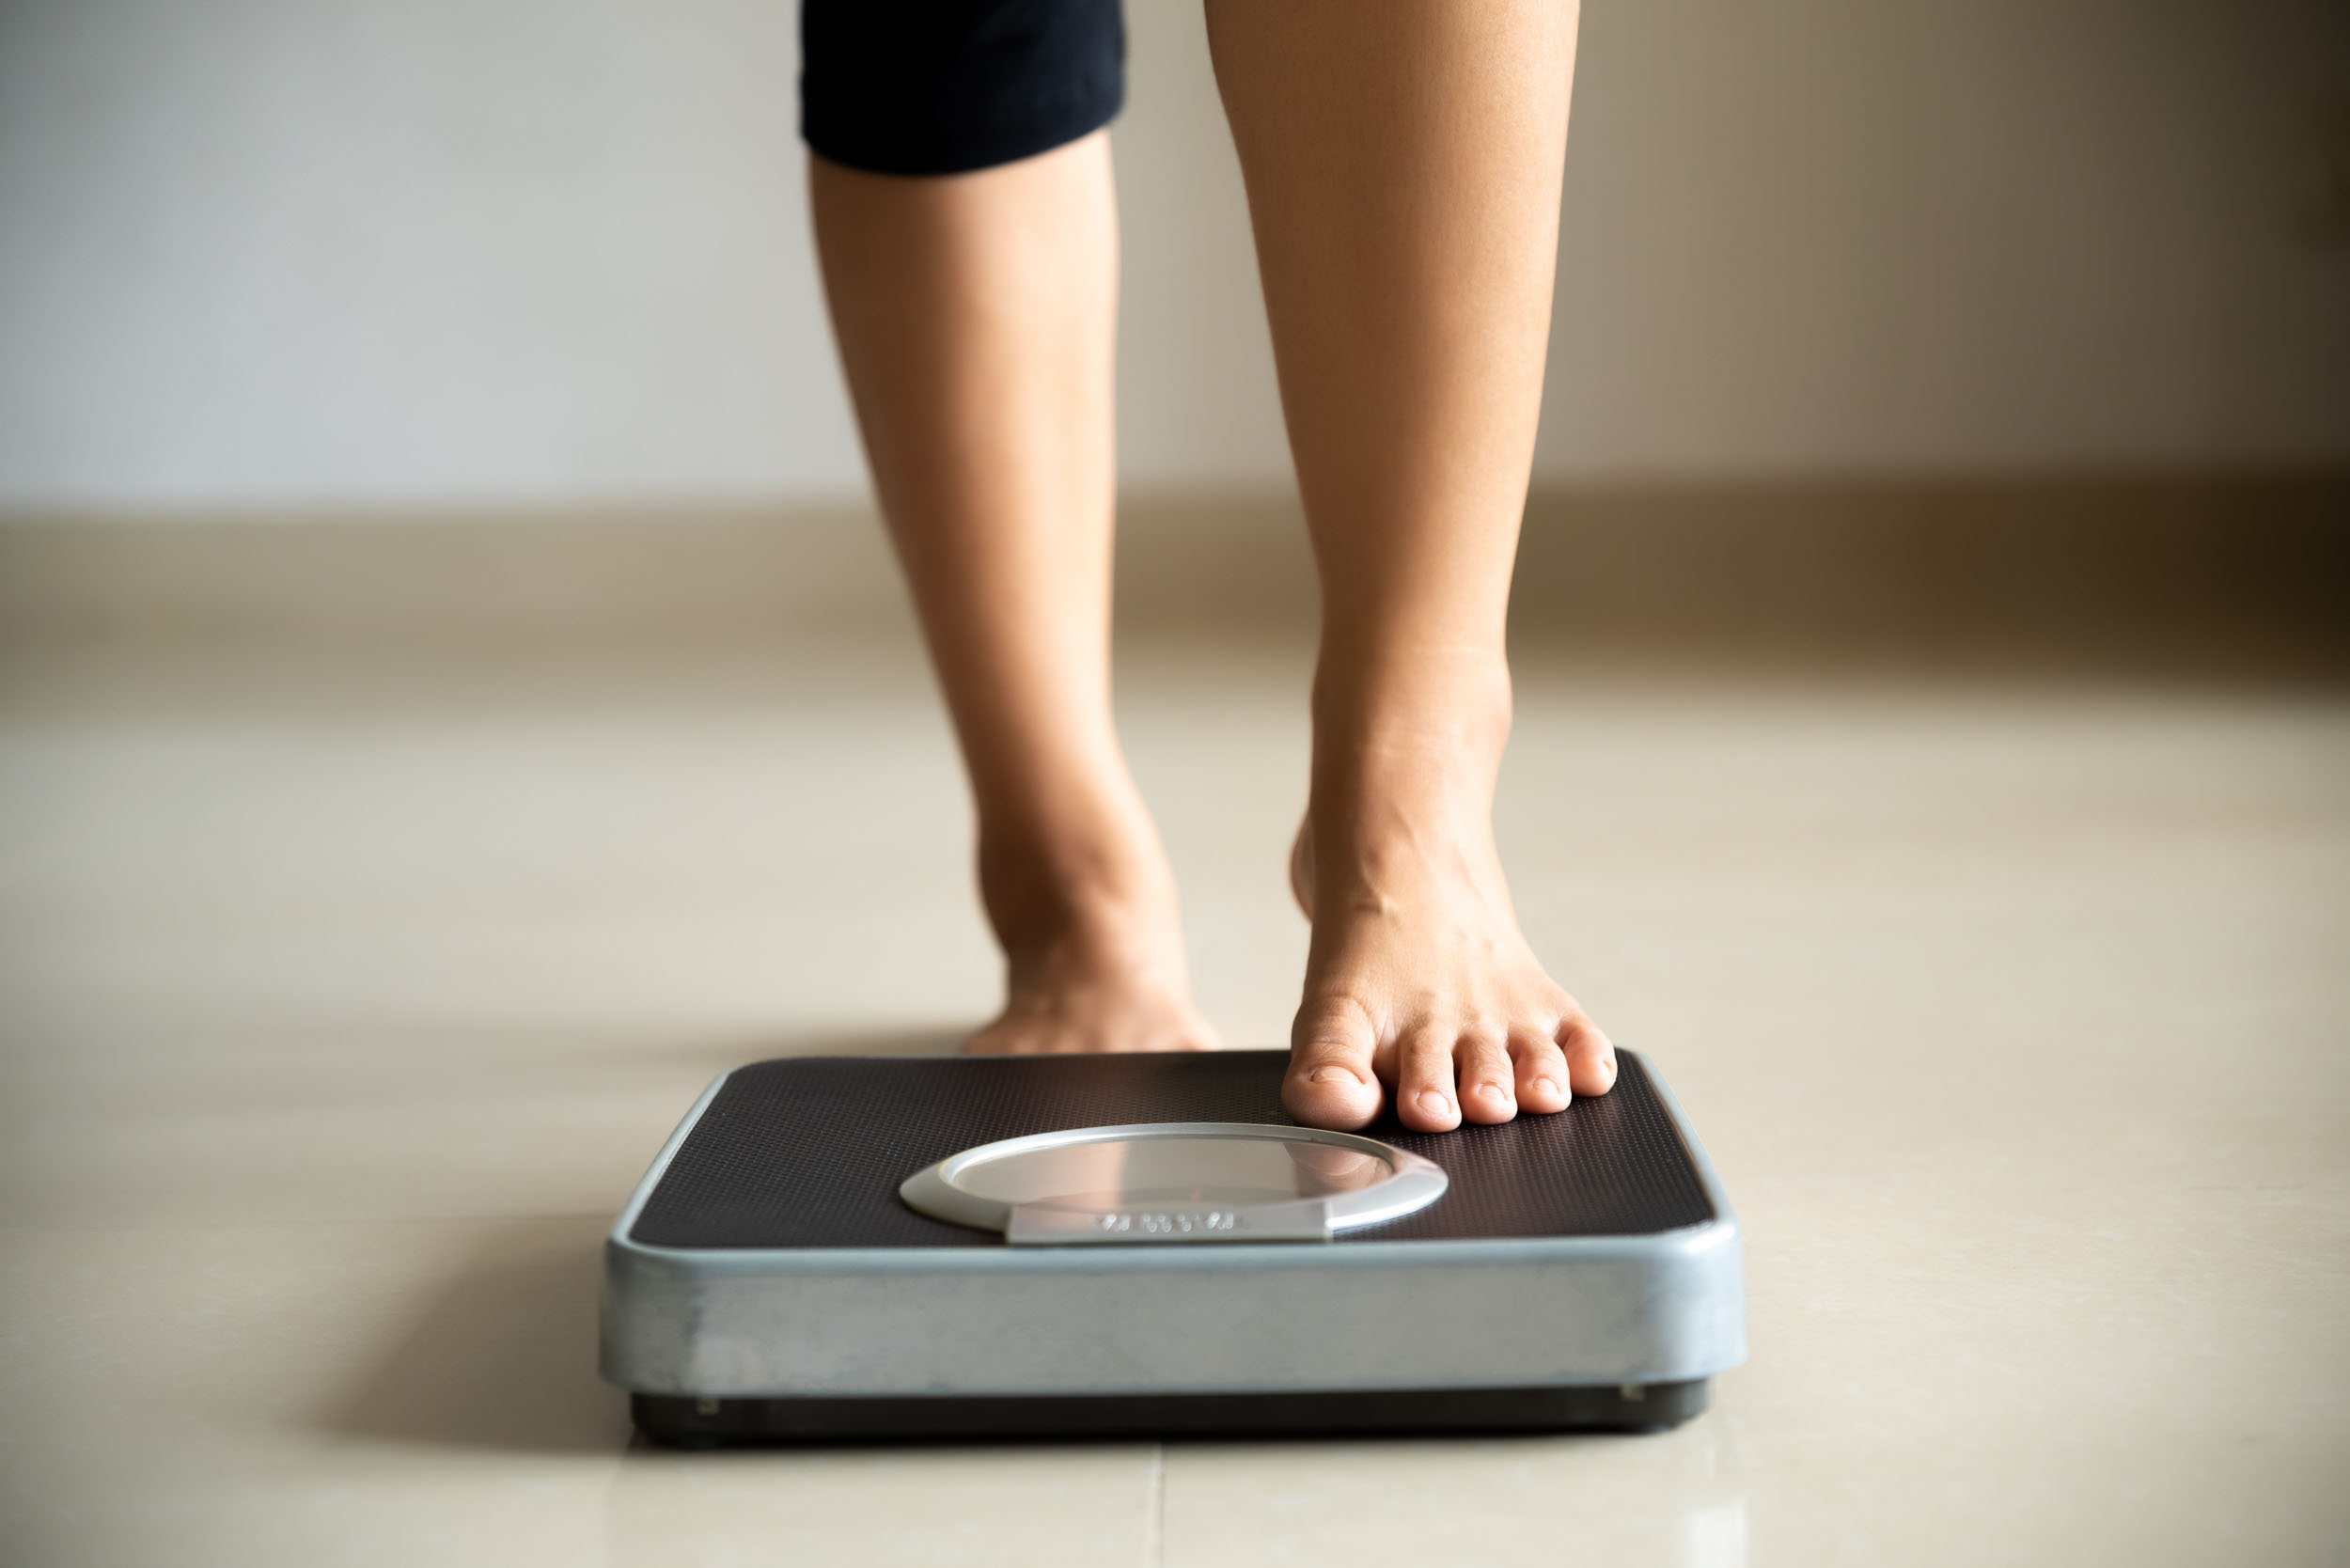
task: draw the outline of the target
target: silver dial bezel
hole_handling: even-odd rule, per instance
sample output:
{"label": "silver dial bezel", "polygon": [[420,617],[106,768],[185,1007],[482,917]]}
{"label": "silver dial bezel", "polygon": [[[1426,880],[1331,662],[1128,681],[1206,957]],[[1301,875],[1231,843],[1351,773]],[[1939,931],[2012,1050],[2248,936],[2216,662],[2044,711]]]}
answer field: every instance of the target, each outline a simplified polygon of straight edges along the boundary
{"label": "silver dial bezel", "polygon": [[[1324,1239],[1332,1234],[1399,1218],[1433,1204],[1449,1185],[1445,1171],[1432,1161],[1375,1139],[1353,1134],[1279,1124],[1185,1122],[1105,1125],[1039,1134],[991,1142],[952,1154],[904,1180],[899,1196],[910,1207],[935,1219],[1004,1233],[1011,1242],[1040,1244],[1207,1242]],[[1213,1212],[1234,1216],[1229,1227],[1140,1230],[1077,1223],[1070,1211],[984,1197],[957,1184],[957,1176],[977,1164],[1040,1150],[1118,1140],[1163,1137],[1218,1137],[1312,1143],[1371,1155],[1387,1162],[1395,1174],[1366,1187],[1322,1197],[1268,1204],[1223,1206]],[[1153,1217],[1192,1215],[1199,1211],[1181,1205],[1149,1211]]]}

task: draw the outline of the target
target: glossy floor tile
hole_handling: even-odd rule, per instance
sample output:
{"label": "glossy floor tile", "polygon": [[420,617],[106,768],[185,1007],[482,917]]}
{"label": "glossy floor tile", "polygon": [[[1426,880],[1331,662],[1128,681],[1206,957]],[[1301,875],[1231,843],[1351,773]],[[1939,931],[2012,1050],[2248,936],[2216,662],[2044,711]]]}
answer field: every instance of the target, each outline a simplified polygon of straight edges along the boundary
{"label": "glossy floor tile", "polygon": [[[791,1051],[943,1051],[991,1005],[995,967],[967,886],[967,808],[927,678],[902,648],[584,657],[314,658],[153,651],[10,659],[0,685],[0,1559],[11,1563],[1534,1563],[2338,1562],[2350,1553],[2350,702],[2322,694],[1703,680],[1525,668],[1500,830],[1532,939],[1617,1038],[1657,1059],[1704,1131],[1747,1226],[1753,1356],[1700,1419],[1665,1437],[928,1447],[687,1456],[631,1445],[622,1400],[593,1379],[595,1247],[612,1213],[701,1084],[731,1063]],[[1202,1002],[1234,1043],[1282,1040],[1306,942],[1279,872],[1304,784],[1303,665],[1290,652],[1163,648],[1128,661],[1122,722],[1183,876]]]}

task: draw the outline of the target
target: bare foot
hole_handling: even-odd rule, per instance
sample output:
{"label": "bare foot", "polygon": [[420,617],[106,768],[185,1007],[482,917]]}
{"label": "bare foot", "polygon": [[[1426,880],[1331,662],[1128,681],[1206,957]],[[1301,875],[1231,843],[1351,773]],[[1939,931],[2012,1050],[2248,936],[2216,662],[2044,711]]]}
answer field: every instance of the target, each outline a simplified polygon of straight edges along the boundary
{"label": "bare foot", "polygon": [[1518,928],[1490,827],[1492,782],[1507,726],[1506,708],[1487,745],[1464,746],[1458,734],[1368,746],[1317,767],[1315,799],[1292,853],[1292,886],[1315,927],[1282,1101],[1292,1116],[1310,1125],[1351,1131],[1371,1122],[1389,1095],[1404,1126],[1426,1132],[1564,1109],[1574,1094],[1604,1095],[1616,1079],[1613,1046],[1570,995],[1546,975]]}
{"label": "bare foot", "polygon": [[1007,953],[1007,1000],[1000,1015],[965,1043],[971,1054],[1070,1054],[1215,1049],[1219,1042],[1191,1003],[1181,940],[1152,932],[1157,920],[1103,914],[1073,922],[1064,931],[1023,943]]}
{"label": "bare foot", "polygon": [[972,1054],[1070,1054],[1215,1049],[1219,1042],[1191,1002],[1184,949],[1172,875],[1153,828],[1130,787],[1102,787],[1100,802],[1070,809],[1058,819],[1063,836],[1043,846],[1024,836],[1008,844],[981,839],[982,897],[1007,958],[1006,1003],[1000,1014],[965,1043]]}

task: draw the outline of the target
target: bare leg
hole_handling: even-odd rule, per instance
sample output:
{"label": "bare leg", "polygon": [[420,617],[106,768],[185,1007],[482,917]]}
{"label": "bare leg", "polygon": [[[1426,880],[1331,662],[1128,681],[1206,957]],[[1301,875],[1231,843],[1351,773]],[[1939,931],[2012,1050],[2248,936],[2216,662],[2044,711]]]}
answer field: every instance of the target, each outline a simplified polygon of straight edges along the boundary
{"label": "bare leg", "polygon": [[1191,1001],[1171,870],[1118,745],[1110,712],[1108,632],[1117,238],[1107,137],[1099,133],[1039,157],[965,176],[928,179],[872,176],[812,159],[810,193],[833,321],[880,495],[955,723],[978,806],[981,899],[1007,959],[1007,1005],[969,1048],[1003,1052],[1174,1049],[1214,1045]]}
{"label": "bare leg", "polygon": [[1314,928],[1284,1102],[1304,1121],[1343,1129],[1366,1123],[1389,1091],[1405,1124],[1427,1131],[1563,1108],[1573,1092],[1604,1093],[1614,1079],[1613,1047],[1534,958],[1518,928],[1494,842],[1490,808],[1512,711],[1503,636],[1509,583],[1528,478],[1543,367],[1577,11],[1569,0],[1207,0],[1216,72],[1246,176],[1287,420],[1324,594],[1309,802],[1295,869]]}

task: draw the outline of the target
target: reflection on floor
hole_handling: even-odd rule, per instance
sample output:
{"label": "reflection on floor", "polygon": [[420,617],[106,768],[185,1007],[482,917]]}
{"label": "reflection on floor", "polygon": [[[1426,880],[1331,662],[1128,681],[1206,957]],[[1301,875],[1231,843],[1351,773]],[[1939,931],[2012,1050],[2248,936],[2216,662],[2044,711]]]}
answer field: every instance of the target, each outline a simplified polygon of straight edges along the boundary
{"label": "reflection on floor", "polygon": [[[690,1457],[631,1448],[621,1401],[592,1378],[594,1249],[608,1217],[699,1086],[727,1064],[788,1051],[941,1051],[989,1008],[995,972],[967,886],[967,808],[926,677],[904,651],[760,650],[685,655],[366,659],[149,651],[10,658],[0,713],[0,1557],[12,1563],[729,1562],[1238,1564],[1359,1560],[1639,1564],[2338,1560],[2350,1546],[2350,1338],[2341,1327],[2349,1250],[2350,703],[2326,693],[1610,676],[1528,667],[1502,808],[1505,847],[1534,942],[1618,1038],[1657,1057],[1705,1132],[1747,1224],[1754,1356],[1701,1420],[1665,1438],[894,1449]],[[1282,1040],[1306,939],[1279,873],[1304,776],[1303,665],[1294,652],[1158,649],[1123,670],[1125,729],[1183,874],[1204,1005],[1235,1043]]]}

